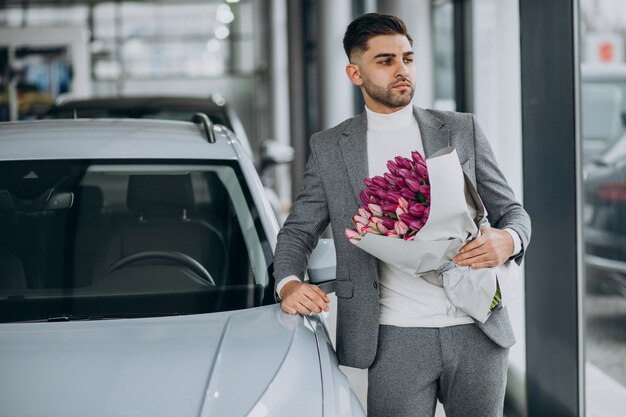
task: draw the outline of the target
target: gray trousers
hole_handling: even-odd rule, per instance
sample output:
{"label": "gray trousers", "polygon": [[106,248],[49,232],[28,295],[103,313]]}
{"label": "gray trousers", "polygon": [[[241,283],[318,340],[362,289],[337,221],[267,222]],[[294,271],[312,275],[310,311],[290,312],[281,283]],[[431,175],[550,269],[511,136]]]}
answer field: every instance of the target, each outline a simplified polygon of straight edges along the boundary
{"label": "gray trousers", "polygon": [[408,328],[380,325],[377,355],[368,372],[368,395],[367,404],[369,417],[432,417],[435,413],[437,398],[443,405],[447,417],[502,417],[508,362],[508,350],[499,346],[492,341],[474,324],[439,328]]}

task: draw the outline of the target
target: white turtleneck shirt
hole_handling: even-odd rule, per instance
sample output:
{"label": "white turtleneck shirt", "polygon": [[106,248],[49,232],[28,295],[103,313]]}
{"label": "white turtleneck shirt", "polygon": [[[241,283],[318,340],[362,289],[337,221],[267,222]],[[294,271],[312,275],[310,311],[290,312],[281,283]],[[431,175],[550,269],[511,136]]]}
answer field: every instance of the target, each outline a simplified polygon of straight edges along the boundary
{"label": "white turtleneck shirt", "polygon": [[[433,284],[421,277],[404,272],[391,265],[379,260],[378,267],[380,286],[380,324],[404,327],[442,327],[472,323],[474,322],[468,315],[451,307],[442,287]],[[413,105],[409,105],[393,113],[387,114],[376,113],[367,108],[367,136],[368,176],[382,175],[387,171],[386,162],[398,156],[410,158],[412,151],[416,150],[424,155],[422,140],[418,125],[413,113]]]}

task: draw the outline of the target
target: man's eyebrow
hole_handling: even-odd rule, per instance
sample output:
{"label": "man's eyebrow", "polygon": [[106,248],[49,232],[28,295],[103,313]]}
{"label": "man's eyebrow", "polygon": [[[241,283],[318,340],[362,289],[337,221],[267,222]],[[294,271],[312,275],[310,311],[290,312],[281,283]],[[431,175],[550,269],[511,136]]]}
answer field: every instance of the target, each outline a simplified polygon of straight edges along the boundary
{"label": "man's eyebrow", "polygon": [[[375,55],[373,59],[376,59],[384,57],[394,57],[397,55],[393,53],[383,53],[385,52]],[[404,58],[405,57],[410,55],[414,55],[414,51],[407,51],[403,53]]]}

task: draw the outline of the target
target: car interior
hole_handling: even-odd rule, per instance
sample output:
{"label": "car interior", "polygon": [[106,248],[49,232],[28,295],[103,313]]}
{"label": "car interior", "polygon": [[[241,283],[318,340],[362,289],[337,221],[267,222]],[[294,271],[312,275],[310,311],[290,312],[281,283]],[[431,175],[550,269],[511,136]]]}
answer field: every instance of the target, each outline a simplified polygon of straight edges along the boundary
{"label": "car interior", "polygon": [[270,272],[271,254],[256,209],[236,164],[205,166],[156,164],[152,161],[51,161],[25,162],[0,162],[0,315],[4,319],[42,319],[57,316],[82,316],[182,314],[221,311],[252,307],[273,302],[273,285]]}

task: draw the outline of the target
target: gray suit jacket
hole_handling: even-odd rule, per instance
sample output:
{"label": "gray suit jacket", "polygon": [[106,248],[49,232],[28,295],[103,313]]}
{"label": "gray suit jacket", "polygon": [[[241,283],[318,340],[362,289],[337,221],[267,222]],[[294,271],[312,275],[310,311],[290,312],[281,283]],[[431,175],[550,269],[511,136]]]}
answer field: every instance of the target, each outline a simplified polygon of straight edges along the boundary
{"label": "gray suit jacket", "polygon": [[[351,220],[360,205],[359,192],[364,188],[363,179],[368,176],[367,142],[367,118],[365,112],[334,127],[313,135],[310,142],[311,152],[305,171],[302,188],[294,203],[292,211],[279,234],[274,263],[274,275],[277,282],[291,275],[304,278],[309,256],[330,221],[335,242],[337,261],[336,290],[338,315],[337,324],[337,353],[340,364],[360,368],[368,368],[376,356],[379,321],[379,295],[377,259],[350,243],[344,234],[344,229],[353,227]],[[448,145],[456,148],[463,170],[474,184],[485,205],[491,226],[501,229],[507,227],[517,231],[522,241],[522,251],[514,259],[519,263],[529,242],[531,232],[529,216],[516,200],[497,164],[489,144],[472,114],[426,110],[415,107],[414,112],[421,134],[426,158]],[[496,344],[509,348],[515,341],[506,308],[497,308],[485,324],[476,323]]]}

